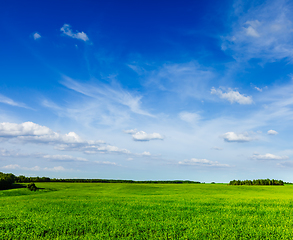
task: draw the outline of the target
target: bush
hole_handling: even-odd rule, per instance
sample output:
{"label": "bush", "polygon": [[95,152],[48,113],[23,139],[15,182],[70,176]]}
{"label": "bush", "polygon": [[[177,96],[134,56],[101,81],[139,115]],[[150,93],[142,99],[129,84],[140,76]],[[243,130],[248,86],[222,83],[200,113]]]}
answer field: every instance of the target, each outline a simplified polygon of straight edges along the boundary
{"label": "bush", "polygon": [[37,189],[36,185],[33,183],[29,183],[27,186],[27,188],[31,191],[36,191]]}

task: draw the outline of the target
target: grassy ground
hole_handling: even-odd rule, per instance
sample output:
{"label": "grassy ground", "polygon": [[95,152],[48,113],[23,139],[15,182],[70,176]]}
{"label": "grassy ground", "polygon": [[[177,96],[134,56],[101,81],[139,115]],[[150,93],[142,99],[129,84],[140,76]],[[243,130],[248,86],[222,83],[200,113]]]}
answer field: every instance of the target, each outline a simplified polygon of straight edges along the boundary
{"label": "grassy ground", "polygon": [[45,188],[33,193],[24,188],[0,191],[0,239],[293,239],[293,186],[229,186],[222,184],[121,184],[69,183],[36,183],[37,187]]}

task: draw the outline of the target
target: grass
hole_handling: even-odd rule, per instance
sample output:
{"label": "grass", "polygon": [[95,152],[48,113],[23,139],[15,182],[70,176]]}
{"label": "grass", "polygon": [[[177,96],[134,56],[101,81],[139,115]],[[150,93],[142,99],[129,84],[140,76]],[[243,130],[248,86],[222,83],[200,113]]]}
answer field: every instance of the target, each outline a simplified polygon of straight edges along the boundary
{"label": "grass", "polygon": [[34,192],[22,188],[0,191],[0,239],[293,239],[293,186],[229,186],[222,184],[138,184],[68,183],[36,183],[37,187],[44,188]]}

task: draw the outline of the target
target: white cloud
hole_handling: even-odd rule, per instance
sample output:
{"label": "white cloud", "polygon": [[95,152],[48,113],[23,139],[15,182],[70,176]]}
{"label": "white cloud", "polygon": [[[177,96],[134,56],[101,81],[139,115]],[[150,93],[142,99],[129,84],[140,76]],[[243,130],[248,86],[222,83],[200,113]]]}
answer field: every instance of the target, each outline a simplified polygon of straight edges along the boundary
{"label": "white cloud", "polygon": [[183,111],[185,112],[181,112],[179,115],[180,119],[189,123],[194,123],[200,120],[201,118],[201,116],[200,115],[196,113],[187,112]]}
{"label": "white cloud", "polygon": [[44,155],[43,158],[55,161],[76,161],[87,162],[88,160],[84,158],[79,157],[75,157],[68,155]]}
{"label": "white cloud", "polygon": [[1,167],[1,169],[9,169],[13,170],[17,169],[31,171],[52,171],[56,172],[63,171],[74,171],[71,169],[65,169],[64,167],[60,166],[58,166],[51,168],[48,167],[42,168],[38,166],[32,167],[31,168],[27,167],[21,167],[20,165],[16,164],[12,164],[10,165],[9,165]]}
{"label": "white cloud", "polygon": [[223,139],[227,142],[248,142],[253,140],[255,140],[247,135],[249,134],[237,134],[233,132],[228,132],[222,135]]}
{"label": "white cloud", "polygon": [[94,162],[99,164],[106,165],[115,165],[116,167],[117,163],[108,161],[96,161]]}
{"label": "white cloud", "polygon": [[151,156],[150,152],[146,152],[146,151],[141,154],[144,156]]}
{"label": "white cloud", "polygon": [[3,103],[13,106],[25,108],[30,109],[32,109],[28,107],[23,103],[18,103],[11,99],[1,94],[0,95],[0,102]]}
{"label": "white cloud", "polygon": [[41,170],[48,171],[52,171],[56,172],[61,171],[72,171],[72,169],[69,170],[64,168],[65,167],[59,166],[55,166],[57,167],[50,168],[46,167]]}
{"label": "white cloud", "polygon": [[76,33],[73,33],[71,29],[71,26],[68,24],[64,24],[62,28],[59,30],[61,31],[66,35],[73,38],[78,39],[85,41],[88,41],[89,39],[87,35],[84,32],[80,32],[76,31]]}
{"label": "white cloud", "polygon": [[73,132],[69,132],[68,134],[60,134],[53,131],[47,127],[43,126],[30,122],[26,122],[21,124],[11,123],[0,123],[0,139],[7,140],[14,139],[24,143],[34,143],[49,144],[54,146],[56,150],[67,151],[78,151],[83,152],[89,154],[106,153],[127,154],[133,154],[128,150],[119,148],[115,146],[109,145],[103,145],[105,141],[97,140],[98,141],[89,140],[89,141],[81,139],[77,134]]}
{"label": "white cloud", "polygon": [[124,133],[131,134],[131,135],[137,133],[138,132],[137,129],[132,129],[128,130],[124,130]]}
{"label": "white cloud", "polygon": [[7,165],[0,168],[4,169],[16,169],[21,167],[17,164],[11,164],[9,165]]}
{"label": "white cloud", "polygon": [[192,158],[191,160],[187,160],[181,161],[178,163],[181,165],[192,165],[196,166],[213,167],[231,167],[227,164],[221,164],[217,161],[213,161],[205,159],[200,159]]}
{"label": "white cloud", "polygon": [[159,140],[163,140],[163,137],[158,133],[147,134],[147,133],[143,131],[139,131],[132,135],[133,139],[133,140],[138,141],[142,141]]}
{"label": "white cloud", "polygon": [[162,135],[158,133],[147,134],[146,132],[142,131],[137,131],[137,129],[131,129],[129,130],[124,130],[124,133],[129,134],[131,134],[133,138],[133,140],[138,141],[143,141],[158,140],[162,140],[164,139]]}
{"label": "white cloud", "polygon": [[112,146],[108,145],[106,146],[102,146],[97,148],[98,151],[107,152],[116,153],[131,154],[131,152],[129,150],[125,149],[121,149],[115,146]]}
{"label": "white cloud", "polygon": [[261,155],[257,153],[255,153],[251,158],[251,159],[260,160],[284,160],[290,158],[287,156],[279,156],[268,153],[263,155]]}
{"label": "white cloud", "polygon": [[125,154],[129,155],[133,154],[128,150],[126,149],[122,149],[115,146],[109,145],[104,146],[100,146],[100,144],[60,144],[55,147],[55,149],[63,151],[77,151],[82,152],[88,154],[108,153],[121,154]]}
{"label": "white cloud", "polygon": [[19,140],[26,142],[50,143],[65,143],[69,144],[86,143],[90,143],[90,142],[82,140],[77,134],[73,132],[68,132],[70,133],[64,135],[54,132],[50,129],[48,127],[39,125],[32,122],[25,122],[20,124],[5,122],[0,124],[0,138],[16,138]]}
{"label": "white cloud", "polygon": [[34,41],[35,40],[42,38],[41,37],[41,35],[40,34],[36,32],[36,33],[33,34]]}
{"label": "white cloud", "polygon": [[277,135],[279,133],[277,131],[273,130],[269,130],[267,133],[267,134],[272,135]]}
{"label": "white cloud", "polygon": [[236,103],[243,104],[252,104],[253,102],[252,97],[250,96],[246,96],[242,94],[241,94],[237,91],[233,91],[232,89],[228,89],[228,91],[226,92],[224,92],[220,89],[215,89],[214,86],[211,90],[211,94],[214,94],[219,96],[220,98],[228,100],[231,103],[238,102]]}

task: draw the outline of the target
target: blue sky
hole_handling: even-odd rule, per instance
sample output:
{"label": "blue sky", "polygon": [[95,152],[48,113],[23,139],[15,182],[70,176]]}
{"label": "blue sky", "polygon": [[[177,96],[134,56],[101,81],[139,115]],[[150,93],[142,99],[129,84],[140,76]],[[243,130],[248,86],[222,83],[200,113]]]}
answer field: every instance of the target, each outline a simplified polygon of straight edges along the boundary
{"label": "blue sky", "polygon": [[291,1],[271,1],[55,1],[12,1],[3,3],[0,10],[1,48],[0,69],[0,171],[29,176],[44,176],[62,178],[95,178],[149,180],[184,179],[206,182],[226,182],[236,179],[274,178],[292,182],[293,158],[292,138],[293,100],[292,64],[293,60],[293,5]]}

